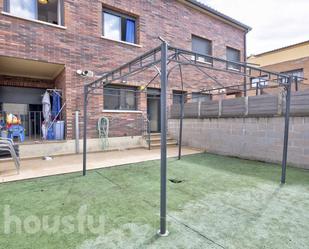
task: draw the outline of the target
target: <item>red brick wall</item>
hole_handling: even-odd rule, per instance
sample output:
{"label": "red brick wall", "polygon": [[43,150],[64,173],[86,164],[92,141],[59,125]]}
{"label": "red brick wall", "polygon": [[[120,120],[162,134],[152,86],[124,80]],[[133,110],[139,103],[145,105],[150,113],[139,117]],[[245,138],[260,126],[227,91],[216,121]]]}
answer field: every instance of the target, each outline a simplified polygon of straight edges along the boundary
{"label": "red brick wall", "polygon": [[[66,84],[60,86],[65,89],[67,132],[68,138],[73,138],[73,114],[75,110],[82,110],[83,99],[82,95],[84,83],[89,82],[90,78],[83,78],[76,74],[76,69],[84,69],[91,70],[98,74],[105,72],[130,60],[146,51],[159,45],[158,35],[164,37],[171,45],[191,50],[191,38],[192,34],[212,40],[213,44],[213,55],[222,58],[226,58],[226,45],[240,50],[243,59],[244,37],[244,31],[239,29],[175,0],[166,1],[160,0],[149,1],[139,0],[135,1],[121,0],[88,1],[66,0],[64,4],[65,22],[66,29],[55,28],[50,26],[0,14],[0,55],[12,56],[29,59],[40,60],[47,62],[65,64],[64,78]],[[138,39],[141,47],[132,46],[108,40],[101,38],[102,32],[101,16],[102,4],[122,10],[138,17]],[[197,91],[206,86],[215,84],[206,79],[200,72],[184,69],[185,79],[185,88],[189,92],[194,89]],[[98,117],[102,116],[103,100],[102,95],[93,97],[89,104],[90,112],[89,130],[95,130]],[[215,76],[225,84],[238,84],[243,79],[226,74],[211,72],[212,76]],[[170,95],[173,89],[180,89],[179,79],[175,76],[170,78]],[[127,114],[112,114],[122,117],[128,121]],[[159,78],[150,87],[159,87]],[[0,0],[0,13],[3,9],[3,0]],[[150,69],[148,73],[154,74],[156,70]],[[125,131],[120,133],[132,135]],[[142,102],[139,106],[146,106]]]}
{"label": "red brick wall", "polygon": [[143,121],[143,117],[141,113],[127,113],[118,115],[114,113],[110,112],[105,112],[101,115],[103,115],[109,119],[110,130],[109,131],[109,136],[113,137],[128,136],[136,136],[140,135],[143,131],[144,124]]}

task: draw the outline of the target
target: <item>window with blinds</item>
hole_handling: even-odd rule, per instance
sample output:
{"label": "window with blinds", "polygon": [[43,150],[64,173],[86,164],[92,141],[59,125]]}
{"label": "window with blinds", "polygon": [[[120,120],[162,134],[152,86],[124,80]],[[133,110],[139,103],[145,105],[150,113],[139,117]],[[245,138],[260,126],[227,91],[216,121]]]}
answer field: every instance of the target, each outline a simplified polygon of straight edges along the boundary
{"label": "window with blinds", "polygon": [[[192,51],[198,54],[199,54],[196,59],[196,60],[212,64],[212,58],[207,57],[208,54],[210,56],[212,56],[212,41],[202,38],[192,35]],[[201,55],[205,55],[207,56],[203,56]],[[194,59],[196,58],[191,58]]]}
{"label": "window with blinds", "polygon": [[230,69],[240,71],[240,65],[231,62],[235,62],[240,63],[240,51],[236,49],[229,47],[227,47],[226,52],[226,56],[228,61],[232,61],[227,63],[227,68]]}

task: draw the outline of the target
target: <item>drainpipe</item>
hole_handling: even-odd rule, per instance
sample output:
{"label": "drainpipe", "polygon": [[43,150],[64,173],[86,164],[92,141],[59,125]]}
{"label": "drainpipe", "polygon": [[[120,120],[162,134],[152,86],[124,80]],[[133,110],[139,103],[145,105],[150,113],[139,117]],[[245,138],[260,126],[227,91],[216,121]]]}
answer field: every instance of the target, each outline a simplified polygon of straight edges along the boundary
{"label": "drainpipe", "polygon": [[79,154],[80,150],[79,149],[79,111],[77,111],[79,110],[75,111],[75,153],[78,154]]}
{"label": "drainpipe", "polygon": [[[246,66],[247,63],[247,51],[246,53],[247,47],[247,41],[246,36],[249,31],[247,29],[244,34],[244,62]],[[247,95],[247,87],[246,80],[246,76],[244,76],[244,97],[248,96]],[[245,72],[244,72],[246,75],[246,69],[247,69],[245,66],[245,70],[244,68]]]}

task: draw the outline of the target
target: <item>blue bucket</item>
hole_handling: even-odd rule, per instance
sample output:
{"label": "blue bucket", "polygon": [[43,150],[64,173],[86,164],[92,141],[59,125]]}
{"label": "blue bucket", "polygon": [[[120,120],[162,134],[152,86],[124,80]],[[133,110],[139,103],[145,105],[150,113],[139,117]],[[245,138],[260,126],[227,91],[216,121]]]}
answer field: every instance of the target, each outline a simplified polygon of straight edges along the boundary
{"label": "blue bucket", "polygon": [[54,130],[53,132],[53,127],[51,127],[48,129],[47,136],[47,140],[54,140],[55,139]]}

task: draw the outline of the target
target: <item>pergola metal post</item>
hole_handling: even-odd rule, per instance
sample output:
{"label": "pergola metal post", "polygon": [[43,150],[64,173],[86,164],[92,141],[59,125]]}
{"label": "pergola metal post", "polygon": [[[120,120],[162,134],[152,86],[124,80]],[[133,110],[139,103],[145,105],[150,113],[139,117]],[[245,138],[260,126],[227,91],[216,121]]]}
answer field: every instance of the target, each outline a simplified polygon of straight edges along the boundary
{"label": "pergola metal post", "polygon": [[166,226],[166,220],[167,198],[166,190],[167,170],[167,147],[166,143],[167,131],[167,63],[168,45],[164,40],[161,45],[161,100],[160,98],[161,104],[161,157],[160,168],[161,176],[161,180],[160,203],[160,229],[158,233],[161,236],[167,236],[168,232]]}
{"label": "pergola metal post", "polygon": [[256,96],[259,95],[259,82],[257,82],[256,85]]}
{"label": "pergola metal post", "polygon": [[179,136],[179,142],[178,140],[179,145],[177,146],[179,146],[178,151],[178,160],[182,159],[181,158],[182,152],[182,141],[183,125],[184,109],[184,95],[182,92],[181,98],[181,102],[180,119]]}
{"label": "pergola metal post", "polygon": [[83,176],[87,175],[86,174],[87,166],[87,115],[88,95],[88,88],[85,84],[84,89],[84,114],[83,118],[84,122],[83,133]]}
{"label": "pergola metal post", "polygon": [[295,80],[295,91],[298,91],[298,78],[296,76],[294,80]]}
{"label": "pergola metal post", "polygon": [[289,128],[289,122],[290,112],[291,92],[291,86],[293,82],[293,76],[290,76],[288,79],[288,83],[286,87],[286,102],[285,119],[284,138],[283,156],[282,161],[282,166],[281,183],[285,185],[286,177],[287,157],[288,153],[288,148]]}
{"label": "pergola metal post", "polygon": [[181,80],[182,91],[181,100],[180,120],[179,135],[179,139],[178,144],[179,142],[178,153],[178,160],[182,159],[181,158],[182,152],[182,139],[183,127],[184,109],[184,99],[183,78],[181,65],[179,65],[180,76]]}

